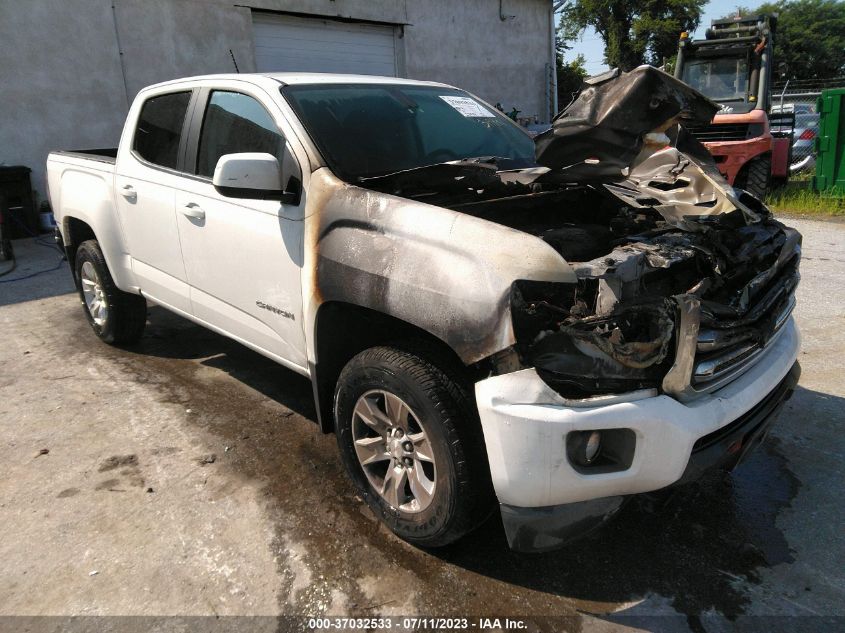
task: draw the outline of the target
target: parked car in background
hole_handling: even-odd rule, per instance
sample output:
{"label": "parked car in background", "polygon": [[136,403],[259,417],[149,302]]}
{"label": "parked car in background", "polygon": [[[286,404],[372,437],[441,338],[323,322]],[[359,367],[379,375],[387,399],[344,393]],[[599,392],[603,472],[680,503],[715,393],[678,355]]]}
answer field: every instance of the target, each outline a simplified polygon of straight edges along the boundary
{"label": "parked car in background", "polygon": [[810,103],[789,103],[787,104],[779,105],[773,105],[771,109],[771,114],[782,113],[789,113],[796,114],[811,113],[814,111]]}
{"label": "parked car in background", "polygon": [[792,153],[789,172],[794,173],[815,168],[815,140],[818,134],[819,119],[820,115],[816,113],[797,113],[795,117],[795,123],[793,134]]}

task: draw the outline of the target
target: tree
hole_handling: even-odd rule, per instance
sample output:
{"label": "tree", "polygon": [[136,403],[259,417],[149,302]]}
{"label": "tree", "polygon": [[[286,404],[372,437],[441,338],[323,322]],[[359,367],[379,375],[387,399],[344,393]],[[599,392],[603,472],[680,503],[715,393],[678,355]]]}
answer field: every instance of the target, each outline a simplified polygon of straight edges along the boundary
{"label": "tree", "polygon": [[583,81],[588,75],[585,65],[586,60],[583,54],[578,54],[574,60],[567,63],[564,59],[564,55],[570,48],[560,37],[556,37],[556,68],[558,103],[558,109],[562,110],[569,104],[579,91]]}
{"label": "tree", "polygon": [[660,66],[664,57],[670,57],[676,53],[679,34],[683,31],[693,31],[698,25],[703,7],[708,0],[574,0],[562,9],[560,21],[560,31],[563,38],[569,40],[578,38],[587,27],[593,27],[605,43],[605,61],[608,65],[627,71],[647,62]]}
{"label": "tree", "polygon": [[783,81],[789,79],[826,79],[845,75],[845,3],[838,0],[786,0],[778,2],[765,3],[752,10],[744,8],[737,9],[743,15],[779,13],[775,40],[775,81]]}

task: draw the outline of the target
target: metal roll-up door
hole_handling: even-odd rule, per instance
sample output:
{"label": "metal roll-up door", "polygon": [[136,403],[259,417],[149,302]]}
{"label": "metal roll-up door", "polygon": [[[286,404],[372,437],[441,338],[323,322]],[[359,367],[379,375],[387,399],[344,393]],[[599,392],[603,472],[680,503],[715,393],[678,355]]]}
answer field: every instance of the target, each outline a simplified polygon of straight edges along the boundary
{"label": "metal roll-up door", "polygon": [[253,18],[256,64],[258,72],[326,72],[397,76],[394,30],[391,26],[334,21],[325,19],[254,13]]}

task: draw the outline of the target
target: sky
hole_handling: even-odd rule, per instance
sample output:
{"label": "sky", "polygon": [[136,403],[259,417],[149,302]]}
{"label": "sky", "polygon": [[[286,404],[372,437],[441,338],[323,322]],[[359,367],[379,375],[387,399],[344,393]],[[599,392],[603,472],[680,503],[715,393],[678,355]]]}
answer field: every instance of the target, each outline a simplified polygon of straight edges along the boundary
{"label": "sky", "polygon": [[[572,47],[565,55],[567,61],[573,60],[579,53],[584,55],[586,59],[586,70],[591,76],[609,69],[603,60],[604,46],[603,42],[597,33],[589,28],[580,40],[569,42]],[[711,0],[704,8],[699,27],[693,36],[697,39],[704,38],[704,33],[712,19],[722,17],[729,14],[739,6],[755,6],[759,4],[752,1],[740,2],[736,0]]]}

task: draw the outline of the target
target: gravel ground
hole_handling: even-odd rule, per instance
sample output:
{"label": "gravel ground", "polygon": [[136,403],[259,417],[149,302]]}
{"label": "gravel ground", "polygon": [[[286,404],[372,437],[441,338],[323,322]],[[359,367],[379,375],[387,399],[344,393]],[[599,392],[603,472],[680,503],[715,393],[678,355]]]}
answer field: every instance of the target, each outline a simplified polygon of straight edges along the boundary
{"label": "gravel ground", "polygon": [[[509,552],[497,518],[458,544],[431,553],[410,547],[388,533],[355,496],[342,471],[334,439],[317,431],[309,382],[237,344],[154,307],[143,342],[125,350],[98,343],[84,319],[66,267],[19,282],[0,284],[0,577],[0,616],[143,615],[518,615],[534,619],[541,630],[605,630],[626,629],[716,631],[734,628],[810,630],[831,625],[822,616],[845,616],[845,534],[842,529],[845,395],[840,363],[845,347],[845,224],[786,219],[805,234],[803,276],[796,315],[804,336],[801,385],[763,446],[730,476],[710,478],[659,503],[631,503],[612,525],[562,552],[529,557]],[[56,266],[56,254],[30,241],[18,241],[19,269],[3,281]],[[278,620],[251,621],[250,628],[278,628]],[[539,616],[570,616],[542,622]]]}

